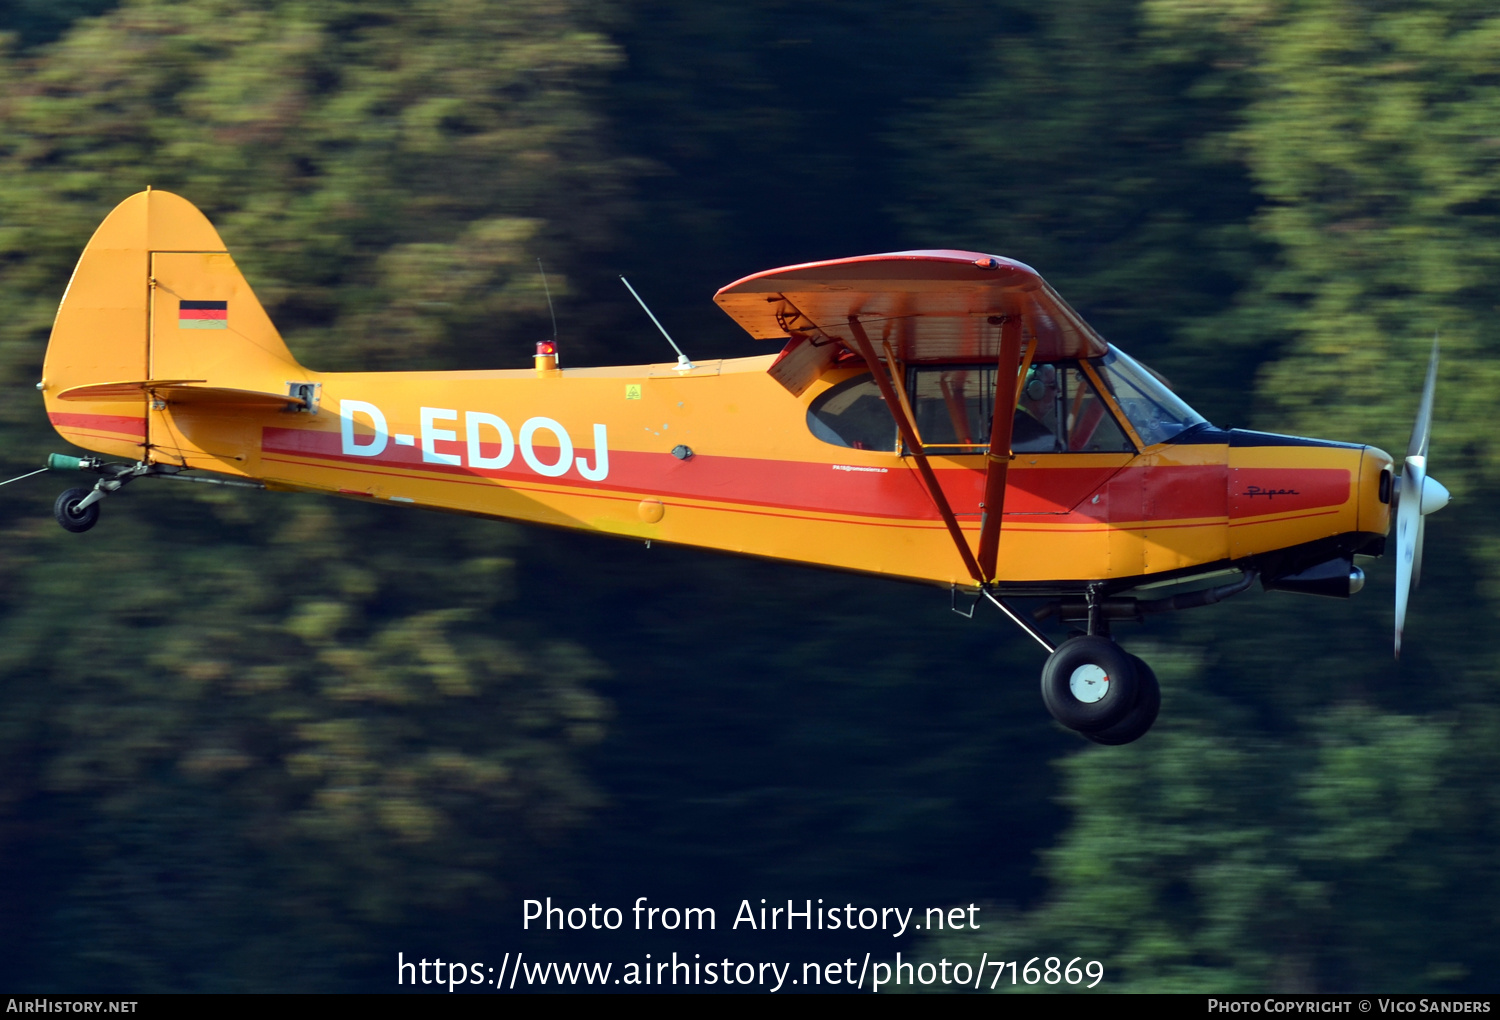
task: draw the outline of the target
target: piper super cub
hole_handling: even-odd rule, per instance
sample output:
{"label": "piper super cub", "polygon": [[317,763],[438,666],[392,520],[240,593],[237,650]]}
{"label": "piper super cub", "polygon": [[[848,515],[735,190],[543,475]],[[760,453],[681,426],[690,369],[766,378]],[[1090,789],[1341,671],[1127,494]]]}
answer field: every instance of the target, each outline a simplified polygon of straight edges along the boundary
{"label": "piper super cub", "polygon": [[[1408,595],[1420,568],[1422,517],[1447,503],[1447,490],[1425,474],[1436,363],[1435,347],[1408,456],[1398,471],[1387,453],[1365,446],[1213,427],[1131,357],[1108,344],[1029,266],[1001,257],[946,249],[815,262],[756,274],[722,288],[714,300],[753,337],[779,342],[780,353],[750,358],[628,367],[560,369],[554,343],[538,344],[534,368],[501,371],[318,373],[295,361],[206,217],[182,197],[147,189],[111,211],[84,250],[55,319],[39,388],[55,430],[74,445],[122,461],[53,455],[48,466],[97,472],[97,484],[64,491],[54,509],[62,527],[80,533],[97,523],[101,501],[138,477],[163,477],[333,494],[722,550],[940,585],[993,603],[1050,653],[1042,672],[1042,698],[1057,721],[1102,745],[1140,738],[1156,719],[1161,695],[1151,668],[1109,639],[1111,621],[1214,603],[1261,583],[1266,588],[1347,598],[1364,582],[1353,556],[1382,553],[1393,516],[1397,523],[1397,654]],[[1054,645],[1041,625],[1073,625],[1074,635]],[[1043,607],[1025,615],[1013,601],[1040,596]]]}

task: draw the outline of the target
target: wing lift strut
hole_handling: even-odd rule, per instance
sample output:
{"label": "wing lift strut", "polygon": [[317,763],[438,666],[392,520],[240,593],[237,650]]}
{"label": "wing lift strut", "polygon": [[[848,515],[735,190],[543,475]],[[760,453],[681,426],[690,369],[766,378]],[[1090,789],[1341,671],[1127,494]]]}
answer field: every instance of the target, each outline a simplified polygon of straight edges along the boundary
{"label": "wing lift strut", "polygon": [[[1034,340],[1023,352],[1021,319],[1017,316],[998,317],[1001,334],[990,435],[986,456],[986,472],[977,551],[971,548],[934,473],[905,403],[900,399],[892,374],[896,370],[893,356],[887,366],[882,366],[867,332],[857,316],[850,315],[847,320],[856,350],[868,367],[918,469],[919,478],[942,519],[964,566],[979,588],[979,592],[1050,653],[1056,648],[1032,620],[1009,605],[997,592],[994,585],[1007,474],[1013,456],[1011,445],[1014,416],[1009,410],[1014,407],[1036,346]],[[1006,393],[1006,379],[1014,379],[1014,392]]]}

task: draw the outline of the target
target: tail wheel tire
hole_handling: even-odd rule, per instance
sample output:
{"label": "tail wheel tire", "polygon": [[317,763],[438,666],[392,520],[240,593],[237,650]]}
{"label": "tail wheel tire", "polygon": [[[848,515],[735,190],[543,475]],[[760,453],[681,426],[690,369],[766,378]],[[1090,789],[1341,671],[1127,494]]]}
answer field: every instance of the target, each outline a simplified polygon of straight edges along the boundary
{"label": "tail wheel tire", "polygon": [[1136,704],[1138,687],[1135,666],[1130,655],[1108,638],[1080,635],[1062,643],[1048,659],[1042,672],[1041,687],[1044,703],[1055,719],[1067,728],[1086,733],[1099,732],[1120,723]]}
{"label": "tail wheel tire", "polygon": [[100,515],[100,503],[96,501],[79,511],[78,505],[90,492],[90,488],[72,488],[61,493],[54,504],[54,515],[59,525],[69,532],[80,533],[88,531],[97,523]]}
{"label": "tail wheel tire", "polygon": [[1108,728],[1083,734],[1089,740],[1102,745],[1115,746],[1131,743],[1143,736],[1151,729],[1159,714],[1161,703],[1160,687],[1154,672],[1144,661],[1132,655],[1130,659],[1135,669],[1138,689],[1136,703],[1121,721]]}

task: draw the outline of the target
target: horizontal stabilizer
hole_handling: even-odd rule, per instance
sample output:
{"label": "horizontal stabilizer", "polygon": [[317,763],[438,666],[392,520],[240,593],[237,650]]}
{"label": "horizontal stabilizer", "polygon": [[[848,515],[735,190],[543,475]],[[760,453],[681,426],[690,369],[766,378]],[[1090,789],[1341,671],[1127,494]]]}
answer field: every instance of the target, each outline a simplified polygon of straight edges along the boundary
{"label": "horizontal stabilizer", "polygon": [[184,404],[214,404],[230,406],[308,406],[305,398],[284,394],[203,385],[204,380],[142,380],[102,383],[72,387],[57,394],[58,399],[66,401],[107,402],[141,400],[148,394],[169,403]]}

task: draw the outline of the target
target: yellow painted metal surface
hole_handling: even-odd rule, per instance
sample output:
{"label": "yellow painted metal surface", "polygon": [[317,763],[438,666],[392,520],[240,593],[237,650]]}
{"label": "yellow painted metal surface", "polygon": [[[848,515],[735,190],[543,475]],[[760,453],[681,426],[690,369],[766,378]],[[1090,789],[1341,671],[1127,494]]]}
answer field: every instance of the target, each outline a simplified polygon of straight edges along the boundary
{"label": "yellow painted metal surface", "polygon": [[[910,459],[894,451],[836,447],[817,438],[807,424],[808,406],[849,372],[829,369],[796,394],[769,372],[776,356],[701,363],[687,372],[674,365],[423,373],[317,373],[298,366],[206,218],[182,198],[155,192],[130,198],[111,214],[84,252],[58,316],[48,351],[44,392],[48,412],[63,439],[101,453],[257,479],[274,488],[306,490],[674,543],[943,584],[972,582]],[[1379,474],[1390,458],[1368,448],[1160,446],[1133,453],[1018,454],[1010,464],[997,572],[1000,583],[1045,583],[1148,576],[1210,564],[1354,531],[1385,533],[1389,508],[1378,499]],[[64,391],[111,381],[202,380],[202,387],[275,395],[309,386],[316,406],[235,403],[161,391],[97,401],[59,399]],[[931,457],[936,474],[971,548],[979,533],[985,457]],[[203,328],[192,315],[221,315],[225,325]]]}

